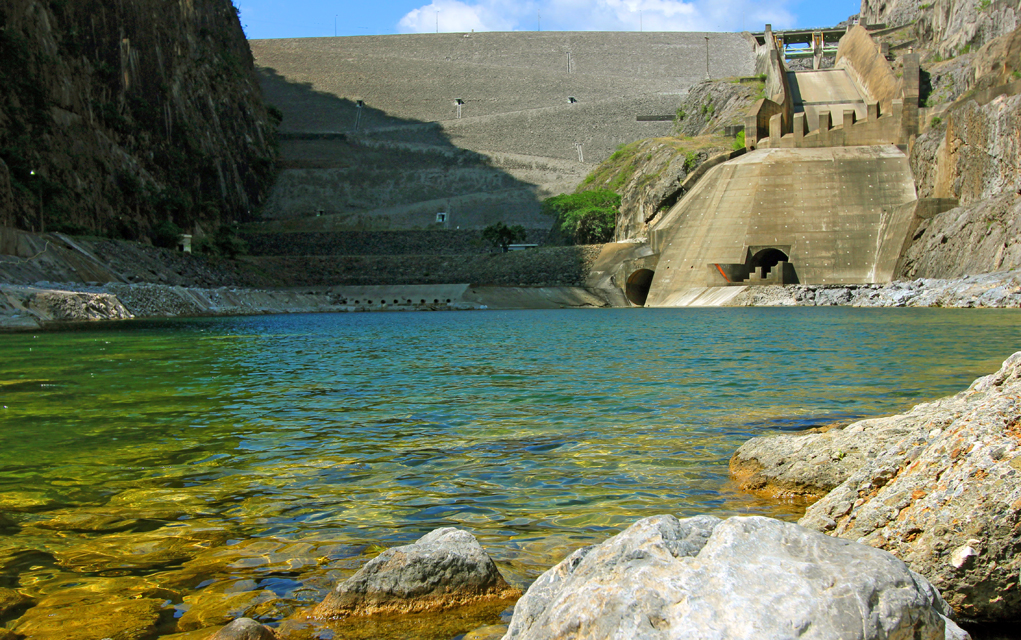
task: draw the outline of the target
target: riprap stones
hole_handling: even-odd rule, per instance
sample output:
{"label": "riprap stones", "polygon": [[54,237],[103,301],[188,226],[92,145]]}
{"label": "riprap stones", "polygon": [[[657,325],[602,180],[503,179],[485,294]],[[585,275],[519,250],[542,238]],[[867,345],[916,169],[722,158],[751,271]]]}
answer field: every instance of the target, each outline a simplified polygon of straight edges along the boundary
{"label": "riprap stones", "polygon": [[409,545],[388,549],[369,562],[350,578],[338,585],[309,615],[314,619],[336,619],[351,616],[366,616],[378,614],[399,614],[438,611],[493,600],[511,600],[520,595],[520,591],[509,586],[489,556],[471,533],[448,527],[435,530]]}

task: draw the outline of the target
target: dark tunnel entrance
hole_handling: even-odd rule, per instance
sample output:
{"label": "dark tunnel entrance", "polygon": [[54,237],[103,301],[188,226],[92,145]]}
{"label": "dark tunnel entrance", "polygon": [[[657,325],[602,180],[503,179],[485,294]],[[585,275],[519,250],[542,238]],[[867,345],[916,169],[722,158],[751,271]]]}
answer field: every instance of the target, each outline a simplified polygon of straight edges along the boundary
{"label": "dark tunnel entrance", "polygon": [[644,306],[648,296],[655,271],[648,269],[639,269],[630,275],[627,280],[625,290],[625,294],[628,300],[633,304],[637,306]]}
{"label": "dark tunnel entrance", "polygon": [[762,274],[765,275],[780,262],[789,262],[789,257],[783,251],[773,248],[768,248],[755,253],[752,257],[749,263],[749,270],[754,273],[757,266],[762,268]]}

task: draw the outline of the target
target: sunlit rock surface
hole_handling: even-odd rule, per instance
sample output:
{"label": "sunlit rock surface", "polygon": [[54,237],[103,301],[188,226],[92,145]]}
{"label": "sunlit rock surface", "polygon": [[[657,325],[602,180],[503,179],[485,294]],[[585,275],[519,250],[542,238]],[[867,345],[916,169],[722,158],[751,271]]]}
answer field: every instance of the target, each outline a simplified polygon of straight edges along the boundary
{"label": "sunlit rock surface", "polygon": [[894,556],[867,546],[828,537],[795,525],[761,517],[736,517],[723,521],[707,515],[681,520],[665,515],[643,519],[600,545],[580,549],[539,578],[517,604],[506,640],[534,640],[625,638],[636,639],[729,638],[882,638],[907,637],[934,639],[969,637],[945,617],[950,611],[934,588]]}
{"label": "sunlit rock surface", "polygon": [[942,402],[956,408],[918,421],[901,438],[889,443],[878,455],[870,456],[860,469],[807,511],[801,525],[891,551],[933,582],[960,615],[983,620],[1009,620],[1021,617],[1021,593],[1017,587],[1021,562],[1021,515],[1021,351],[1010,357],[997,373],[976,380],[966,391]]}
{"label": "sunlit rock surface", "polygon": [[442,610],[492,600],[510,600],[521,593],[508,585],[489,556],[470,533],[449,527],[432,531],[412,544],[386,550],[341,584],[310,614],[312,618],[325,619],[382,614],[411,613]]}

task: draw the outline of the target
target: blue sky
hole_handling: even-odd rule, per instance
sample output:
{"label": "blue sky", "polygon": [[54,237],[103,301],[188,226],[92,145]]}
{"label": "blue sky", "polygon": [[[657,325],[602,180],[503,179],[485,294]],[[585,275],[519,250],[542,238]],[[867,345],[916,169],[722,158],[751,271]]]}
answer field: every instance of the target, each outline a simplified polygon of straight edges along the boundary
{"label": "blue sky", "polygon": [[349,0],[233,0],[241,10],[241,22],[249,39],[369,35],[400,33],[490,31],[540,30],[724,31],[761,30],[765,22],[771,22],[775,29],[834,25],[859,11],[860,0],[811,1],[807,0],[776,0],[766,3],[749,0],[363,0],[356,2]]}

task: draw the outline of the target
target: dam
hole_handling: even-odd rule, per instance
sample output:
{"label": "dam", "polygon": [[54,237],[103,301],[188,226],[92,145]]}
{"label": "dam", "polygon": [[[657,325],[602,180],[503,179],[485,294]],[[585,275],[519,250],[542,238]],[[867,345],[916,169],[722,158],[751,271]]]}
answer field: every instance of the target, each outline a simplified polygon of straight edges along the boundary
{"label": "dam", "polygon": [[498,221],[548,230],[551,221],[539,213],[542,199],[570,191],[621,144],[672,133],[672,117],[690,87],[708,78],[751,76],[755,66],[755,41],[750,35],[733,33],[517,32],[509,33],[457,33],[250,41],[265,97],[282,112],[281,133],[282,171],[264,209],[264,218],[279,222],[281,230],[325,231],[355,229],[481,228]]}

